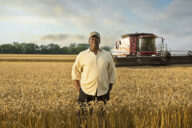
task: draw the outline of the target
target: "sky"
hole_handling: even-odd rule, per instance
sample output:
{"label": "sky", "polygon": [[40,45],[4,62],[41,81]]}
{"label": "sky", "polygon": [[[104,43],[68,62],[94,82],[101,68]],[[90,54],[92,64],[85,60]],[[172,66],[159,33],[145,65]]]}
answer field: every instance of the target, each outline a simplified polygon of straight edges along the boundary
{"label": "sky", "polygon": [[161,37],[165,38],[165,42],[168,46],[168,49],[175,50],[192,50],[192,0],[0,0],[0,44],[16,42],[31,42],[41,44],[55,43],[65,47],[71,43],[88,43],[89,34],[93,31],[99,32],[101,36],[101,45],[114,46],[115,42],[121,39],[121,35],[129,33],[143,32],[152,33]]}

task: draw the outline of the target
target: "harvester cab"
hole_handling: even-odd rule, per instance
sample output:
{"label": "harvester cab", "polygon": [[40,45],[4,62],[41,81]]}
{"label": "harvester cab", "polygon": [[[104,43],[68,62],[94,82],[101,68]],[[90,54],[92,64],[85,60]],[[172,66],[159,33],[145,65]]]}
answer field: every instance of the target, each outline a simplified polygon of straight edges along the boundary
{"label": "harvester cab", "polygon": [[136,33],[132,34],[128,34],[122,35],[122,39],[121,40],[116,42],[115,45],[114,49],[112,51],[112,55],[115,57],[127,57],[144,56],[153,56],[160,55],[157,50],[156,42],[156,38],[161,38],[162,40],[161,46],[160,46],[161,56],[164,51],[165,51],[164,44],[164,39],[161,37],[159,37],[151,33]]}

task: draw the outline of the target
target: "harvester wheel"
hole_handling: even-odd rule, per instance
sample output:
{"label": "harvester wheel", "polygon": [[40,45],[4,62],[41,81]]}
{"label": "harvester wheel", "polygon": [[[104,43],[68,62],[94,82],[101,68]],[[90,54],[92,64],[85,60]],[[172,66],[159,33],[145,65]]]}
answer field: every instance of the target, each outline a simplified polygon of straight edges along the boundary
{"label": "harvester wheel", "polygon": [[160,61],[161,65],[167,65],[168,61],[167,58],[163,57],[161,59],[161,63]]}
{"label": "harvester wheel", "polygon": [[189,51],[188,54],[188,56],[192,56],[192,51]]}
{"label": "harvester wheel", "polygon": [[141,59],[137,59],[136,61],[138,64],[142,64],[142,63]]}

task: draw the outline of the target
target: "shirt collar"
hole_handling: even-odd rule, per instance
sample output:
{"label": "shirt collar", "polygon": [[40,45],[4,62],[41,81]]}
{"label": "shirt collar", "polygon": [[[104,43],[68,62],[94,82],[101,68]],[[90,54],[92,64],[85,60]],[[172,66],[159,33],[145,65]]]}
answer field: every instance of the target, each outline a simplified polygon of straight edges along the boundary
{"label": "shirt collar", "polygon": [[[89,47],[87,51],[88,53],[91,52],[92,52]],[[103,50],[99,48],[100,53],[101,51]]]}

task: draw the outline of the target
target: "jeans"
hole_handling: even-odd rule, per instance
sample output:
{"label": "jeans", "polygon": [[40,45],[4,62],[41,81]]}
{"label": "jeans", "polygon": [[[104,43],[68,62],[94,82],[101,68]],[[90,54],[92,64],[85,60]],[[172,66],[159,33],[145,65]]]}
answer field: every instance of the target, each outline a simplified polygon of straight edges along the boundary
{"label": "jeans", "polygon": [[[107,92],[107,94],[101,96],[94,96],[85,94],[81,88],[80,88],[78,100],[78,102],[82,103],[83,102],[87,102],[87,103],[91,101],[103,101],[104,103],[105,105],[106,103],[110,98],[110,91]],[[97,95],[97,91],[96,94]]]}

